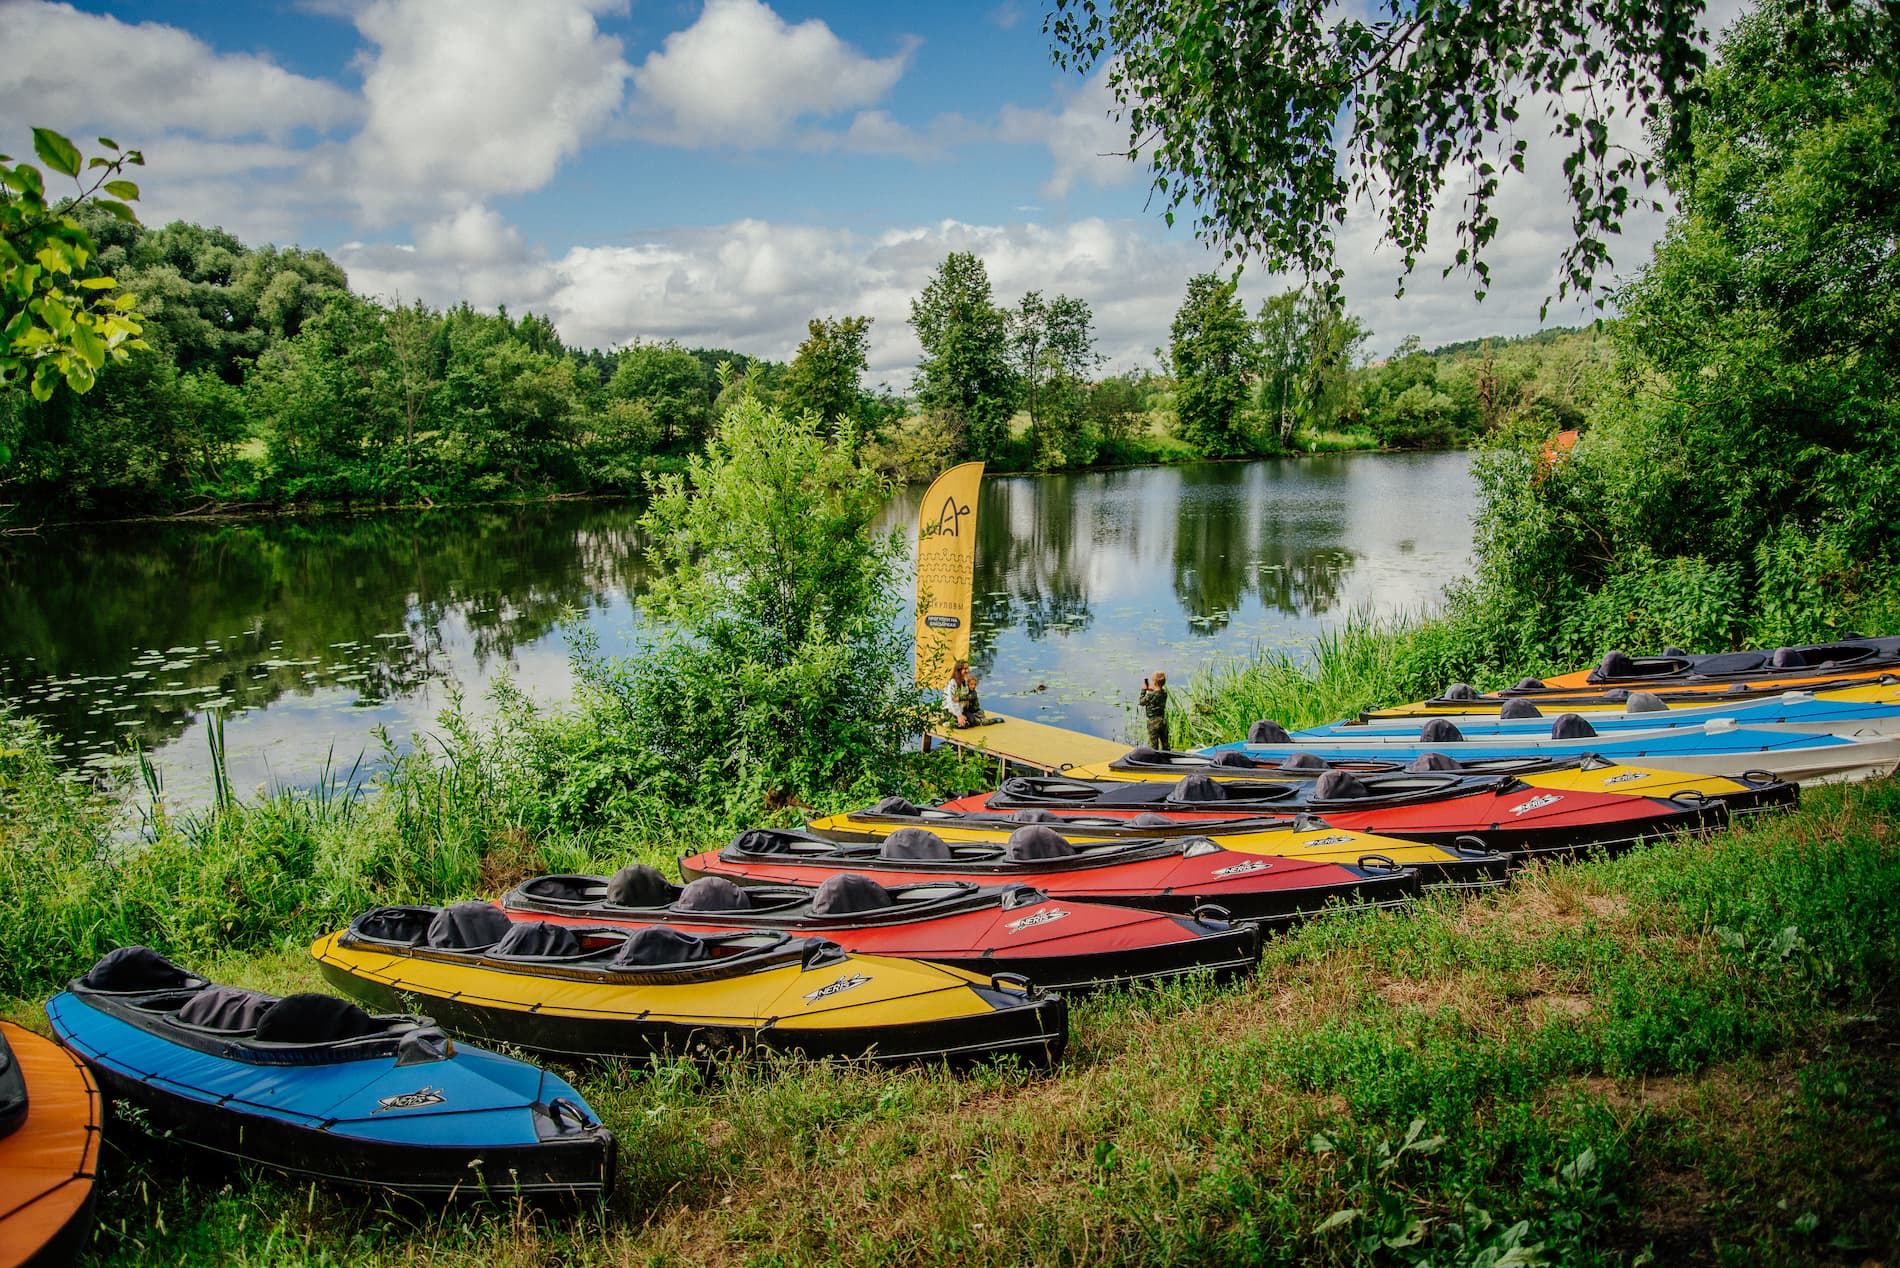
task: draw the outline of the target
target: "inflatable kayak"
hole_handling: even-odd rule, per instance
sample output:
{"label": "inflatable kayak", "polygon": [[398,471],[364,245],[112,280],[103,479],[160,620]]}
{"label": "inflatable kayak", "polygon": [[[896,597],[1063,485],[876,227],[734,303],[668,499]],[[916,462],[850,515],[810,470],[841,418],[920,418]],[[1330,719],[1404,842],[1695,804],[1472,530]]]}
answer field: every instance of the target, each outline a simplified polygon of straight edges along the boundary
{"label": "inflatable kayak", "polygon": [[1191,774],[1172,784],[1150,781],[1088,781],[1055,776],[1007,779],[996,793],[945,804],[949,808],[1041,808],[1133,816],[1145,812],[1218,815],[1276,804],[1298,807],[1335,827],[1446,844],[1462,841],[1519,858],[1565,856],[1593,849],[1615,851],[1645,840],[1726,825],[1727,809],[1705,799],[1661,800],[1624,795],[1539,789],[1507,776],[1476,780],[1441,772],[1359,776],[1332,770],[1312,780],[1217,780],[1204,773]]}
{"label": "inflatable kayak", "polygon": [[666,926],[577,928],[545,920],[514,922],[492,903],[466,902],[444,907],[383,907],[360,916],[347,929],[327,935],[311,948],[327,981],[376,1005],[422,1005],[454,1031],[570,1057],[694,1054],[758,1047],[828,1058],[898,1063],[922,1060],[968,1061],[1012,1053],[1038,1065],[1058,1061],[1068,1036],[1065,1001],[1008,975],[983,977],[942,966],[894,958],[850,955],[834,942],[770,932],[697,935]]}
{"label": "inflatable kayak", "polygon": [[1654,656],[1632,656],[1620,651],[1609,651],[1595,667],[1540,680],[1541,690],[1574,687],[1644,687],[1711,682],[1772,683],[1786,687],[1812,681],[1866,677],[1900,667],[1900,637],[1854,638],[1825,643],[1756,650],[1693,655],[1671,647]]}
{"label": "inflatable kayak", "polygon": [[[1713,720],[1726,720],[1736,726],[1859,738],[1900,735],[1900,686],[1891,685],[1821,693],[1794,691],[1707,703],[1671,702],[1652,692],[1632,692],[1618,705],[1591,712],[1585,718],[1599,735],[1611,736],[1626,731],[1661,731],[1694,727]],[[1546,734],[1551,723],[1550,711],[1525,697],[1503,699],[1496,713],[1462,713],[1451,718],[1467,738]],[[1371,715],[1292,733],[1293,740],[1416,734],[1427,718],[1412,714],[1399,716]]]}
{"label": "inflatable kayak", "polygon": [[55,1044],[12,1023],[0,1022],[0,1267],[68,1265],[78,1259],[91,1232],[95,1178],[103,1126],[103,1100],[82,1062]]}
{"label": "inflatable kayak", "polygon": [[1599,715],[1620,716],[1667,708],[1694,720],[1694,710],[1707,709],[1706,719],[1730,715],[1736,708],[1806,696],[1830,703],[1900,705],[1900,673],[1889,672],[1869,681],[1787,688],[1738,686],[1721,690],[1692,691],[1663,687],[1562,690],[1534,697],[1478,692],[1467,684],[1455,683],[1441,696],[1400,706],[1362,711],[1354,721],[1359,723],[1449,715],[1456,721],[1467,715],[1498,716],[1515,699],[1536,707],[1546,716],[1562,712],[1577,712],[1594,721]]}
{"label": "inflatable kayak", "polygon": [[883,799],[873,807],[811,821],[807,828],[817,835],[840,842],[878,842],[904,827],[927,828],[949,843],[1006,843],[1011,832],[1026,823],[1052,823],[1070,841],[1202,836],[1212,838],[1229,851],[1352,865],[1373,854],[1417,872],[1422,889],[1491,889],[1508,883],[1509,857],[1462,843],[1440,845],[1339,829],[1310,816],[1268,818],[1243,816],[1229,820],[1177,819],[1161,814],[1143,814],[1131,819],[1078,815],[1057,816],[1042,808],[1007,813],[920,807],[896,797]]}
{"label": "inflatable kayak", "polygon": [[1332,903],[1355,907],[1406,906],[1418,892],[1415,872],[1371,852],[1352,865],[1236,853],[1205,837],[1100,840],[1065,836],[1048,824],[1018,826],[1005,841],[951,844],[929,828],[903,828],[874,843],[845,843],[802,832],[770,829],[749,829],[724,848],[680,860],[685,876],[723,875],[741,884],[813,884],[836,872],[862,872],[890,885],[957,879],[987,884],[1026,883],[1055,898],[1117,903],[1184,914],[1215,906],[1221,917],[1276,925],[1319,913]]}
{"label": "inflatable kayak", "polygon": [[1110,984],[1169,978],[1203,970],[1228,974],[1252,968],[1260,958],[1261,934],[1257,927],[1220,921],[1207,914],[1179,915],[1100,903],[1054,900],[1030,886],[984,887],[954,880],[887,887],[860,873],[838,873],[816,886],[738,886],[725,877],[703,877],[683,887],[671,884],[656,868],[636,863],[611,876],[559,875],[531,878],[504,895],[499,904],[513,920],[543,919],[564,924],[662,924],[693,933],[764,931],[830,938],[849,952],[924,960],[981,975],[1019,974],[1044,989],[1073,991]]}
{"label": "inflatable kayak", "polygon": [[1512,757],[1460,760],[1439,751],[1427,752],[1409,761],[1354,757],[1325,757],[1308,750],[1281,758],[1228,749],[1215,753],[1187,753],[1140,748],[1101,766],[1071,768],[1065,775],[1081,779],[1175,780],[1200,770],[1217,779],[1311,779],[1331,769],[1358,775],[1439,772],[1515,777],[1533,787],[1630,794],[1668,800],[1684,794],[1721,801],[1732,816],[1797,807],[1800,786],[1763,772],[1745,772],[1735,777],[1700,775],[1613,763],[1591,755],[1574,758]]}
{"label": "inflatable kayak", "polygon": [[1721,718],[1683,728],[1627,731],[1601,736],[1581,714],[1562,714],[1553,720],[1544,734],[1466,739],[1454,719],[1430,718],[1415,735],[1309,737],[1294,743],[1277,729],[1268,739],[1213,746],[1203,752],[1238,751],[1252,757],[1286,758],[1305,751],[1325,758],[1358,757],[1410,762],[1429,752],[1448,752],[1462,760],[1513,756],[1576,757],[1592,755],[1618,764],[1733,777],[1748,772],[1804,783],[1853,781],[1891,772],[1900,762],[1900,738],[1847,739],[1832,736],[1743,728]]}
{"label": "inflatable kayak", "polygon": [[276,996],[209,984],[144,947],[125,947],[110,953],[45,1006],[59,1040],[84,1059],[113,1103],[136,1108],[149,1129],[194,1146],[301,1177],[422,1196],[532,1195],[595,1198],[607,1193],[614,1175],[615,1142],[571,1085],[533,1066],[480,1048],[454,1045],[427,1017],[370,1014],[347,1001],[320,994]]}

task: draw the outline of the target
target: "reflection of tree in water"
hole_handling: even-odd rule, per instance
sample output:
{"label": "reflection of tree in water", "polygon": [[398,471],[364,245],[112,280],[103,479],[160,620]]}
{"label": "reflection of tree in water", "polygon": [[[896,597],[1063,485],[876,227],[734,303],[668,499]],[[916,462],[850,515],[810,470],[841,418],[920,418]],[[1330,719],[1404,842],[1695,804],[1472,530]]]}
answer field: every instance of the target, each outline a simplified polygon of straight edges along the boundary
{"label": "reflection of tree in water", "polygon": [[1087,631],[1094,619],[1087,581],[1087,562],[1091,543],[1076,527],[1076,479],[1064,476],[985,480],[978,512],[978,538],[974,580],[974,625],[971,661],[985,674],[989,672],[995,634],[1019,625],[1030,639]]}
{"label": "reflection of tree in water", "polygon": [[444,630],[462,627],[478,668],[510,658],[518,647],[545,637],[567,612],[604,606],[614,593],[636,594],[644,579],[636,509],[625,505],[568,504],[210,525],[159,524],[77,530],[0,543],[0,687],[62,738],[130,736],[153,748],[183,732],[197,711],[219,700],[230,712],[264,707],[285,696],[344,686],[369,699],[401,698],[450,672]]}
{"label": "reflection of tree in water", "polygon": [[1264,606],[1290,616],[1328,611],[1337,599],[1340,582],[1356,560],[1354,552],[1338,546],[1309,544],[1340,541],[1348,528],[1343,508],[1308,497],[1288,500],[1275,494],[1288,475],[1275,464],[1191,464],[1177,469],[1181,483],[1175,506],[1173,553],[1174,592],[1185,613],[1189,634],[1208,637],[1224,629],[1249,593],[1258,594]]}

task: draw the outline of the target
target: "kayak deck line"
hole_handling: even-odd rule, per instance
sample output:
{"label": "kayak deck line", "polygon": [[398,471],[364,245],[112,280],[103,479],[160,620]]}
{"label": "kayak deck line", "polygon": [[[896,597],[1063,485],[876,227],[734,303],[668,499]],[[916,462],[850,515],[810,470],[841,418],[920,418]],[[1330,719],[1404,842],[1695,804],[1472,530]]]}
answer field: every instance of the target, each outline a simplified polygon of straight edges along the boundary
{"label": "kayak deck line", "polygon": [[1066,767],[1111,761],[1125,754],[1128,744],[1021,718],[985,711],[986,723],[970,728],[935,727],[923,737],[926,752],[934,740],[997,758],[1000,767],[1018,766],[1049,774],[1061,773]]}

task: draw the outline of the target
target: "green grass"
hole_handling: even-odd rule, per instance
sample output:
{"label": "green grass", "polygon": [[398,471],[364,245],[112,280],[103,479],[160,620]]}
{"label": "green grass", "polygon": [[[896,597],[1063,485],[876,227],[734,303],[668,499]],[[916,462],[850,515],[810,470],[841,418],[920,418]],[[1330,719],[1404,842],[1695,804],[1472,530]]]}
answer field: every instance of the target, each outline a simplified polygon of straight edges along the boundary
{"label": "green grass", "polygon": [[1309,647],[1295,650],[1257,649],[1249,655],[1219,660],[1197,674],[1176,697],[1173,730],[1182,749],[1243,738],[1254,720],[1274,720],[1291,730],[1349,717],[1372,704],[1397,704],[1437,690],[1441,684],[1425,685],[1414,665],[1411,648],[1416,635],[1429,628],[1420,615],[1378,620],[1355,612],[1340,627],[1318,634]]}
{"label": "green grass", "polygon": [[[617,1062],[562,1068],[622,1139],[620,1188],[606,1208],[574,1217],[517,1209],[426,1210],[286,1182],[117,1134],[102,1176],[96,1263],[785,1264],[1194,1262],[1347,1265],[1863,1264],[1900,1254],[1900,1022],[1890,985],[1900,964],[1900,783],[1885,781],[1809,793],[1800,813],[1576,866],[1522,873],[1508,890],[1477,900],[1435,899],[1408,915],[1323,919],[1270,943],[1259,974],[1225,986],[1198,980],[1079,1001],[1069,1055],[1054,1074],[816,1067],[790,1060],[718,1066]],[[12,718],[0,740],[0,1011],[44,1030],[38,1003],[101,949],[129,939],[159,945],[215,979],[281,992],[318,985],[306,941],[372,902],[494,894],[525,872],[664,858],[680,841],[625,822],[555,832],[536,814],[533,781],[482,747],[448,739],[448,757],[402,765],[367,797],[275,798],[192,819],[155,816],[141,841],[112,809],[59,777],[41,736]],[[1334,695],[1397,679],[1404,630],[1358,624],[1322,645],[1313,669],[1260,657],[1232,716],[1291,700],[1293,679]],[[690,832],[681,819],[653,818],[656,832]]]}

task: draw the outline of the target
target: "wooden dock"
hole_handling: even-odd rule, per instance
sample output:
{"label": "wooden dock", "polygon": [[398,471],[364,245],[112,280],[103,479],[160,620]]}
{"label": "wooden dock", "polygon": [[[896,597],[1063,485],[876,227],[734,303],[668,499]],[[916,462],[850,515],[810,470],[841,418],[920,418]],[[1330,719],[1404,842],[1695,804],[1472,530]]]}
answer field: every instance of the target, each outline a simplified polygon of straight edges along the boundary
{"label": "wooden dock", "polygon": [[1014,766],[1038,773],[1053,774],[1072,766],[1109,762],[1128,752],[1128,744],[1040,723],[985,711],[986,718],[1000,719],[974,728],[945,728],[934,730],[924,738],[927,749],[934,739],[997,758],[1000,772]]}

